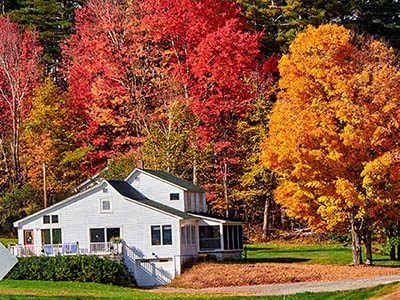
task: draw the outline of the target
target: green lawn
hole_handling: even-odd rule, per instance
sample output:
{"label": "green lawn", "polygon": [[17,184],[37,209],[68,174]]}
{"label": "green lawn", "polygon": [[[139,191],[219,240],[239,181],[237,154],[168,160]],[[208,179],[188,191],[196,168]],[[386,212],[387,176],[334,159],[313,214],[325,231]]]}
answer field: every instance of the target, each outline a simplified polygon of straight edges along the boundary
{"label": "green lawn", "polygon": [[[294,244],[272,243],[266,243],[264,244],[255,244],[247,246],[247,257],[249,261],[260,262],[294,262],[312,264],[332,264],[347,265],[351,263],[352,255],[350,246],[344,246],[341,244]],[[374,264],[377,265],[400,266],[400,262],[396,261],[391,261],[388,256],[374,254]]]}
{"label": "green lawn", "polygon": [[17,239],[11,238],[6,238],[0,237],[0,243],[1,243],[6,246],[11,243],[17,244],[15,243],[17,243]]}
{"label": "green lawn", "polygon": [[0,283],[0,299],[70,299],[94,300],[101,299],[141,299],[145,300],[154,299],[242,299],[254,299],[279,300],[283,299],[296,300],[312,300],[319,299],[330,300],[349,299],[356,300],[367,299],[393,287],[393,285],[376,287],[371,289],[365,289],[347,292],[319,293],[308,293],[298,294],[291,296],[285,296],[251,297],[199,295],[195,296],[191,295],[163,294],[130,288],[125,288],[107,285],[88,283],[57,282],[35,281],[25,281],[5,280]]}

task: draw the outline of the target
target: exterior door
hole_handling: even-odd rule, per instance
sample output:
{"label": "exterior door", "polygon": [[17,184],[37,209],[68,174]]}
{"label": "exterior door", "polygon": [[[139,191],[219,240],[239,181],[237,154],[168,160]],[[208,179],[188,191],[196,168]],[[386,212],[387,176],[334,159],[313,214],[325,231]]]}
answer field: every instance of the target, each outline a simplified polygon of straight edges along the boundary
{"label": "exterior door", "polygon": [[25,230],[23,231],[24,235],[24,245],[34,245],[33,230]]}
{"label": "exterior door", "polygon": [[136,271],[135,278],[137,282],[138,286],[155,286],[164,285],[170,282],[174,277],[175,272],[174,267],[174,263],[172,258],[167,258],[165,259],[140,259],[136,260]]}

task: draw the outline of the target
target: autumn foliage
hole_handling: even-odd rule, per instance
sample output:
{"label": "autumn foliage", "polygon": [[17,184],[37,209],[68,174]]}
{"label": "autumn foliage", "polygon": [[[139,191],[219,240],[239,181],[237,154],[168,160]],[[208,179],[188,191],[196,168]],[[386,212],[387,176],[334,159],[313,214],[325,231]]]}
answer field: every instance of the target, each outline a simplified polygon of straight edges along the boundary
{"label": "autumn foliage", "polygon": [[[268,238],[270,227],[285,228],[286,217],[281,207],[296,225],[307,224],[317,231],[352,232],[354,250],[359,252],[362,240],[370,251],[371,233],[375,230],[399,228],[400,204],[397,196],[400,191],[399,107],[400,73],[395,52],[384,43],[365,35],[357,35],[341,26],[329,24],[304,30],[307,25],[349,20],[357,3],[353,1],[342,10],[331,0],[329,8],[316,3],[277,3],[271,6],[268,1],[190,0],[114,0],[58,1],[49,6],[42,1],[23,1],[12,8],[7,0],[4,9],[19,11],[8,14],[26,28],[16,24],[6,17],[0,17],[0,189],[0,206],[5,212],[0,218],[0,230],[4,220],[18,219],[15,215],[30,212],[41,205],[43,179],[42,166],[47,165],[47,185],[50,204],[63,198],[81,180],[102,170],[101,176],[123,178],[142,160],[146,168],[160,169],[206,187],[210,211],[219,215],[234,216],[256,225],[263,223],[263,239]],[[356,28],[391,38],[393,31],[385,33],[381,27],[365,29],[364,18],[378,6],[388,12],[400,5],[391,1],[387,4],[361,6],[359,19],[350,21]],[[391,14],[376,18],[382,26],[392,25]],[[28,26],[26,16],[36,15],[37,29]],[[43,41],[44,52],[38,42]],[[73,18],[71,8],[76,7]],[[286,49],[296,34],[294,42]]]}
{"label": "autumn foliage", "polygon": [[[38,45],[36,33],[30,30],[25,30],[13,23],[6,17],[0,17],[0,126],[0,158],[2,162],[0,165],[0,172],[7,176],[8,180],[6,180],[8,184],[21,184],[23,180],[22,168],[20,162],[20,133],[22,123],[29,113],[31,103],[30,103],[34,88],[38,85],[40,77],[40,71],[39,58],[42,48]],[[10,153],[9,157],[6,152]]]}
{"label": "autumn foliage", "polygon": [[349,30],[337,25],[325,25],[318,28],[310,27],[298,36],[292,44],[289,53],[282,58],[279,65],[281,76],[278,101],[273,109],[269,129],[269,135],[264,144],[263,162],[281,175],[282,180],[275,194],[276,200],[284,206],[291,217],[303,220],[315,229],[332,231],[345,230],[351,225],[354,233],[361,235],[369,231],[395,208],[399,205],[398,195],[399,187],[397,182],[398,166],[397,160],[399,155],[398,140],[400,132],[400,101],[398,92],[400,88],[400,75],[394,51],[381,42],[365,37],[353,35]]}
{"label": "autumn foliage", "polygon": [[214,155],[207,168],[207,173],[212,175],[212,179],[207,178],[204,182],[215,192],[210,194],[210,199],[223,200],[213,206],[218,210],[225,211],[230,209],[232,198],[230,191],[235,183],[234,177],[239,171],[243,154],[240,150],[240,145],[243,141],[238,133],[238,122],[245,117],[251,106],[254,92],[249,80],[258,63],[259,47],[261,35],[257,33],[250,33],[245,31],[245,22],[240,15],[240,11],[236,5],[227,1],[206,0],[202,1],[185,0],[177,5],[176,1],[142,1],[141,8],[145,13],[143,22],[153,38],[161,44],[165,50],[167,55],[163,61],[171,66],[173,75],[182,86],[182,100],[187,103],[194,116],[199,120],[199,124],[193,133],[197,141],[195,147],[202,151],[209,150]]}

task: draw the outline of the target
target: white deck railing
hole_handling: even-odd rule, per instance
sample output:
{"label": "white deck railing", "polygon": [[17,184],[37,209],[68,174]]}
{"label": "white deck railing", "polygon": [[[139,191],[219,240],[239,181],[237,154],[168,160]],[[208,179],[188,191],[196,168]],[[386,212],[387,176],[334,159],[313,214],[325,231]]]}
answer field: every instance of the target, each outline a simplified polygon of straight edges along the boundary
{"label": "white deck railing", "polygon": [[34,245],[10,245],[8,248],[11,254],[12,254],[15,256],[34,256],[35,254],[35,249]]}
{"label": "white deck railing", "polygon": [[40,247],[36,247],[36,249],[34,245],[10,245],[8,248],[11,254],[15,256],[37,256],[42,255],[46,256],[65,255],[91,254],[96,255],[118,255],[122,254],[122,245],[120,242],[119,244],[107,242],[102,242],[100,243],[90,243],[89,248],[81,248],[79,244],[77,243],[51,244],[45,244]]}
{"label": "white deck railing", "polygon": [[97,243],[90,243],[89,246],[89,253],[92,254],[97,254],[101,255],[102,254],[113,254],[115,255],[122,254],[122,244],[118,244],[109,242],[101,242]]}

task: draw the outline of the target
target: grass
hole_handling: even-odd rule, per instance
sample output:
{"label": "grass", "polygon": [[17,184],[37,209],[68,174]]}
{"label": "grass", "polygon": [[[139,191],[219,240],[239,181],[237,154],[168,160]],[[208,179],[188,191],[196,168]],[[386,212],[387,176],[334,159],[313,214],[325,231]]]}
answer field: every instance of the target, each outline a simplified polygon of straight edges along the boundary
{"label": "grass", "polygon": [[[315,264],[325,264],[348,265],[352,262],[352,255],[350,246],[344,246],[341,244],[294,244],[272,243],[266,243],[264,244],[255,244],[247,246],[247,261],[252,262],[275,262]],[[388,266],[400,266],[400,261],[391,261],[388,256],[378,254],[374,254],[373,257],[375,265]]]}
{"label": "grass", "polygon": [[147,300],[156,299],[229,299],[235,300],[244,299],[242,300],[252,299],[279,300],[283,299],[292,300],[311,300],[322,299],[331,300],[348,299],[357,300],[366,299],[378,295],[389,288],[386,286],[380,286],[373,288],[342,292],[312,293],[304,293],[286,296],[263,296],[259,297],[245,296],[200,295],[169,294],[165,294],[130,288],[125,288],[107,285],[88,283],[58,282],[38,281],[25,281],[5,280],[0,283],[0,299],[28,299],[32,300],[39,299],[43,299],[47,300],[54,299],[76,299],[87,300],[110,299],[132,299],[130,300],[139,299]]}
{"label": "grass", "polygon": [[17,243],[17,239],[12,238],[8,238],[0,237],[0,243],[1,243],[5,246],[9,246],[7,245],[11,243],[15,244]]}

